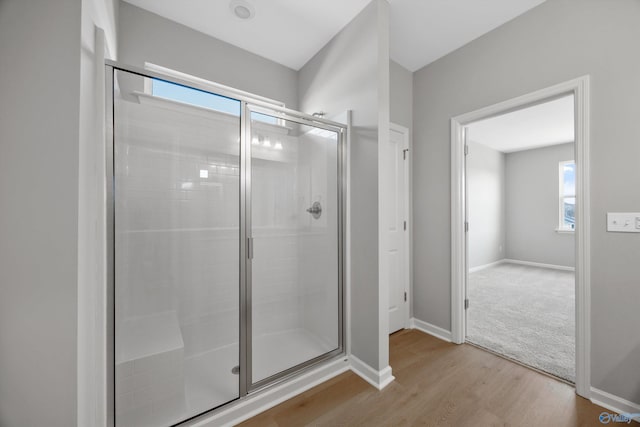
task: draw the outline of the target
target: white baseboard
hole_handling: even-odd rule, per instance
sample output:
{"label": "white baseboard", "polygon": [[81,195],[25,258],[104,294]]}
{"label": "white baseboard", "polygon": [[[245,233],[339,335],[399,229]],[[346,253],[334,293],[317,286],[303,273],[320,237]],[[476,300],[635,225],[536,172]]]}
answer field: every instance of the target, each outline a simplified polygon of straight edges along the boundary
{"label": "white baseboard", "polygon": [[474,267],[469,269],[469,273],[477,272],[478,271],[483,270],[490,267],[501,264],[505,262],[505,258],[497,261],[490,263]]}
{"label": "white baseboard", "polygon": [[187,424],[192,427],[234,426],[291,398],[336,376],[349,370],[351,366],[346,356],[305,373],[290,380],[256,393],[235,403],[231,403],[225,409]]}
{"label": "white baseboard", "polygon": [[426,322],[420,320],[415,318],[410,318],[410,329],[416,329],[448,342],[452,342],[452,336],[451,332]]}
{"label": "white baseboard", "polygon": [[395,379],[392,374],[392,370],[390,365],[379,371],[376,370],[355,356],[351,355],[349,358],[351,370],[356,374],[375,387],[379,390],[381,390],[389,384]]}
{"label": "white baseboard", "polygon": [[633,414],[636,421],[640,421],[640,404],[632,402],[593,387],[591,387],[591,401],[595,404],[603,407],[613,412],[620,414]]}
{"label": "white baseboard", "polygon": [[557,265],[551,264],[547,264],[534,262],[518,260],[510,259],[504,259],[503,262],[514,264],[518,264],[523,265],[544,268],[553,269],[567,271],[575,271],[575,267]]}

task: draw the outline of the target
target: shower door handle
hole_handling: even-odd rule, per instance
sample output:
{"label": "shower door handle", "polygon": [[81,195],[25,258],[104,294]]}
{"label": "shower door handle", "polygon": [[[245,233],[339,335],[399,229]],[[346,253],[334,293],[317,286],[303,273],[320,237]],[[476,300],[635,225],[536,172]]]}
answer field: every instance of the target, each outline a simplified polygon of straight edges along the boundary
{"label": "shower door handle", "polygon": [[254,238],[251,237],[247,238],[247,255],[248,259],[253,259],[253,254],[254,256],[253,249],[253,239]]}

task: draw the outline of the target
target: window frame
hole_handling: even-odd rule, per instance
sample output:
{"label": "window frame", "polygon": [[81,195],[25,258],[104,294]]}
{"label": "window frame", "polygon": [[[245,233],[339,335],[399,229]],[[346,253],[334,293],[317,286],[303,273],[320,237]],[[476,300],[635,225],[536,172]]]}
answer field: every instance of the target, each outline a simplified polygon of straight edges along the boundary
{"label": "window frame", "polygon": [[[576,162],[572,158],[572,160],[559,161],[558,200],[558,222],[556,232],[561,233],[575,233],[575,223],[572,229],[564,225],[564,209],[565,199],[570,198],[577,199],[577,192],[575,188]],[[574,165],[574,190],[573,195],[565,195],[564,178],[564,167],[570,164]],[[575,217],[575,211],[574,212],[574,219]],[[573,208],[575,209],[575,203]]]}
{"label": "window frame", "polygon": [[[280,108],[287,108],[284,102],[258,95],[228,86],[201,78],[182,72],[155,64],[148,62],[144,62],[144,69],[150,71],[165,75],[182,80],[198,84],[202,84],[208,87],[213,95],[227,97],[216,92],[221,91],[228,93],[232,97],[235,95],[239,97],[249,97],[262,102],[267,103]],[[153,91],[153,80],[162,80],[149,77],[144,77],[144,85],[143,90],[147,95],[154,96]],[[264,121],[265,124],[281,127],[286,127],[286,121],[279,117],[273,117],[276,122]],[[206,108],[196,105],[197,107]]]}

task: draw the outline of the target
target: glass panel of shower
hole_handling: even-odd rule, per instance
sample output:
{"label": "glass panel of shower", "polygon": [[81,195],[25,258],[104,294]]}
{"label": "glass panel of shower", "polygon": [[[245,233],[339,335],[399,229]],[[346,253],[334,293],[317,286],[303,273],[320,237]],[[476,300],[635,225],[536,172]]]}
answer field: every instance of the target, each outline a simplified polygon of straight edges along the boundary
{"label": "glass panel of shower", "polygon": [[115,406],[117,426],[163,426],[175,424],[239,397],[239,376],[231,370],[239,365],[239,298],[240,102],[187,88],[180,88],[200,97],[215,97],[231,111],[226,113],[153,96],[144,92],[145,77],[118,70],[114,74],[114,139],[115,279]]}
{"label": "glass panel of shower", "polygon": [[215,86],[187,82],[128,67],[109,65],[107,69],[108,176],[109,294],[111,309],[109,367],[112,380],[109,396],[115,427],[173,426],[257,391],[325,360],[343,354],[344,260],[344,126],[267,104],[244,93],[218,91]]}
{"label": "glass panel of shower", "polygon": [[339,252],[341,227],[340,151],[339,134],[336,129],[318,127],[314,123],[307,124],[261,108],[249,107],[246,116],[250,117],[251,183],[250,195],[252,255],[250,276],[251,314],[251,381],[253,387],[258,387],[340,348],[341,336],[341,256]]}

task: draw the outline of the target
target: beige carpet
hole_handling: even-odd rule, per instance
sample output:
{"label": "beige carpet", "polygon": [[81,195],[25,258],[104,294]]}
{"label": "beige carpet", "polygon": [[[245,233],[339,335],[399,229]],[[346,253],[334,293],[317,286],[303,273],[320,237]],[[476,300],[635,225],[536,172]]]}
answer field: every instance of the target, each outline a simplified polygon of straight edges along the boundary
{"label": "beige carpet", "polygon": [[467,315],[467,341],[488,349],[571,382],[575,382],[575,293],[573,272],[504,263],[469,274],[469,293],[470,305]]}

